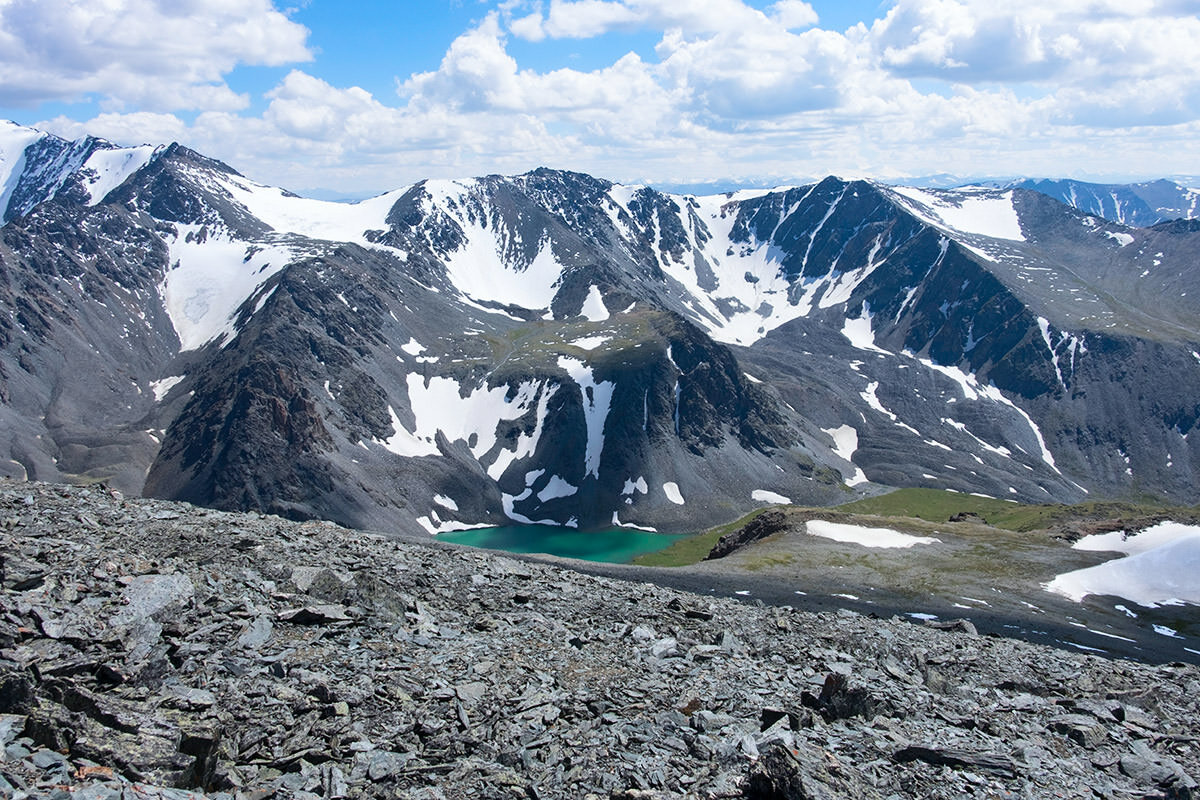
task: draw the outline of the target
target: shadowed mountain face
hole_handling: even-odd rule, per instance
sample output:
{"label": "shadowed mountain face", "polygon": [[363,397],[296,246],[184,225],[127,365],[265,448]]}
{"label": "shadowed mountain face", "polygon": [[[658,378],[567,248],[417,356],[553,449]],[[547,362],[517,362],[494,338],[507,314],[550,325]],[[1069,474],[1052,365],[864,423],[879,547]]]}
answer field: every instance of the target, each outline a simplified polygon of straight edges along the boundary
{"label": "shadowed mountain face", "polygon": [[558,170],[419,184],[352,205],[308,200],[262,185],[183,147],[122,149],[96,141],[65,143],[19,128],[3,141],[29,141],[17,157],[6,152],[1,187],[29,186],[0,235],[0,454],[7,472],[43,479],[104,480],[128,490],[225,508],[331,518],[351,525],[429,530],[530,521],[590,527],[636,524],[678,530],[706,527],[769,500],[827,504],[879,485],[943,487],[1015,499],[1074,501],[1090,494],[1151,496],[1195,503],[1200,352],[1200,232],[1192,222],[1128,229],[1022,189],[932,191],[828,179],[810,186],[702,197],[670,195]]}

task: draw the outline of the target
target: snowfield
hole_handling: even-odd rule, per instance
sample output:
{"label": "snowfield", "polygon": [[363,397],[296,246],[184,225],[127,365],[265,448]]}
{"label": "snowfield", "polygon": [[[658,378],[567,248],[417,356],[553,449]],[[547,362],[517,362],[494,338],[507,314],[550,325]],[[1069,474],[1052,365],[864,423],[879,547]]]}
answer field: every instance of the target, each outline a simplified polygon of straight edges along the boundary
{"label": "snowfield", "polygon": [[1001,192],[984,189],[961,189],[953,191],[933,191],[901,186],[885,187],[901,199],[912,212],[934,226],[970,234],[1021,242],[1025,241],[1017,214],[1012,203],[1012,190]]}
{"label": "snowfield", "polygon": [[106,149],[97,150],[84,164],[86,169],[84,183],[90,198],[88,205],[97,205],[114,189],[119,186],[134,173],[148,164],[151,160],[166,148],[160,146],[143,145],[139,147]]}
{"label": "snowfield", "polygon": [[1188,603],[1200,605],[1200,527],[1165,521],[1132,536],[1121,531],[1085,537],[1072,547],[1080,550],[1124,553],[1125,556],[1091,567],[1058,575],[1043,587],[1079,603],[1088,595],[1108,595],[1121,597],[1145,607]]}
{"label": "snowfield", "polygon": [[287,247],[254,245],[232,237],[214,226],[202,231],[204,225],[176,224],[177,236],[167,236],[171,265],[160,288],[168,314],[181,344],[181,351],[194,350],[218,338],[222,345],[228,344],[234,333],[234,318],[238,308],[271,277],[292,260],[292,253]]}
{"label": "snowfield", "polygon": [[389,211],[406,189],[395,190],[357,203],[343,203],[310,199],[291,195],[278,188],[258,184],[241,177],[228,176],[223,182],[224,188],[253,215],[280,233],[290,233],[321,240],[353,242],[364,245],[368,243],[364,235],[367,230],[381,230],[387,227],[386,218]]}
{"label": "snowfield", "polygon": [[942,540],[932,537],[920,537],[885,528],[873,528],[819,520],[811,520],[805,523],[806,534],[841,542],[856,544],[871,548],[908,548],[920,544],[938,543]]}

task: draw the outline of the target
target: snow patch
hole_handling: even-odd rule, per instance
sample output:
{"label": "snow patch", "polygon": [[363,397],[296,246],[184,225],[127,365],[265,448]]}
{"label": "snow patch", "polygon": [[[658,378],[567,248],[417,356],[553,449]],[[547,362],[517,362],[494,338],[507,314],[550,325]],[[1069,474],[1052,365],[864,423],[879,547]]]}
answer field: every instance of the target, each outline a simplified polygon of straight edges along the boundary
{"label": "snow patch", "polygon": [[760,489],[756,489],[751,492],[751,497],[753,501],[782,505],[791,505],[791,499],[780,494],[766,490]]}
{"label": "snow patch", "polygon": [[1011,190],[1002,192],[976,189],[949,191],[923,190],[910,187],[894,186],[889,189],[909,202],[905,203],[912,211],[937,227],[946,228],[964,233],[1021,242],[1026,241],[1020,226],[1020,221],[1012,202],[1013,194]]}
{"label": "snow patch", "polygon": [[1181,603],[1200,604],[1200,584],[1195,577],[1200,571],[1200,527],[1164,521],[1133,536],[1120,531],[1086,537],[1072,546],[1077,550],[1125,552],[1125,556],[1092,567],[1061,574],[1043,587],[1080,603],[1086,595],[1114,595],[1146,607]]}
{"label": "snow patch", "polygon": [[435,494],[433,498],[435,503],[451,511],[459,512],[459,508],[456,502],[451,498],[446,496]]}
{"label": "snow patch", "polygon": [[622,496],[632,496],[636,491],[644,495],[648,494],[648,484],[643,476],[639,476],[637,480],[627,479],[622,490]]}
{"label": "snow patch", "polygon": [[559,526],[558,522],[549,519],[539,520],[534,520],[526,516],[516,512],[514,509],[516,502],[520,502],[528,498],[532,493],[532,489],[527,487],[524,492],[519,495],[514,496],[506,493],[502,494],[502,505],[506,516],[510,519],[519,523],[533,525],[538,525]]}
{"label": "snow patch", "polygon": [[574,486],[555,474],[552,476],[547,484],[537,495],[539,502],[544,503],[550,500],[572,496],[578,491],[578,487]]}
{"label": "snow patch", "polygon": [[407,379],[409,398],[415,421],[415,429],[410,433],[400,424],[392,411],[393,425],[398,432],[383,445],[401,455],[433,455],[438,453],[436,438],[440,431],[449,442],[464,441],[477,460],[481,460],[497,447],[497,427],[501,422],[520,419],[538,404],[536,426],[533,435],[520,434],[515,451],[500,448],[492,465],[486,471],[496,481],[512,461],[532,453],[540,437],[547,400],[557,387],[546,387],[540,381],[521,382],[510,399],[510,388],[507,384],[491,388],[484,383],[474,387],[463,397],[463,386],[453,379],[445,377],[431,377],[427,380],[416,374],[408,374]]}
{"label": "snow patch", "polygon": [[871,548],[907,548],[920,544],[928,544],[941,542],[937,538],[916,536],[885,528],[872,528],[818,520],[809,520],[805,525],[807,534],[840,542],[857,544]]}
{"label": "snow patch", "polygon": [[423,184],[427,195],[425,209],[426,215],[448,217],[463,231],[463,238],[459,248],[448,253],[443,258],[449,279],[461,294],[475,301],[484,301],[530,309],[549,309],[558,288],[562,267],[554,255],[551,241],[547,237],[538,243],[538,252],[528,264],[512,263],[508,255],[520,242],[512,240],[513,232],[498,224],[489,224],[488,220],[469,211],[471,204],[468,194],[474,189],[474,182],[432,181]]}
{"label": "snow patch", "polygon": [[473,524],[449,520],[441,521],[432,511],[428,516],[418,517],[414,520],[429,533],[434,535],[442,533],[488,528],[494,526],[490,523],[479,523]]}
{"label": "snow patch", "polygon": [[854,474],[844,482],[849,486],[853,486],[868,482],[864,472],[851,460],[858,447],[858,434],[855,428],[845,424],[836,428],[821,429],[834,440],[834,453],[852,464],[855,468]]}
{"label": "snow patch", "polygon": [[[512,462],[532,456],[540,440],[548,413],[548,404],[558,389],[558,385],[547,385],[541,389],[535,414],[535,428],[531,434],[520,433],[515,447],[511,450],[501,449],[492,465],[487,468],[488,475],[494,480],[499,480]],[[530,478],[527,474],[526,485],[530,485],[535,478]]]}
{"label": "snow patch", "polygon": [[598,287],[594,285],[591,285],[587,296],[583,304],[580,314],[592,322],[602,322],[608,320],[610,315],[604,303],[603,297]]}
{"label": "snow patch", "polygon": [[1048,319],[1038,316],[1037,322],[1044,342],[1051,355],[1052,360],[1059,385],[1065,388],[1065,384],[1062,371],[1060,367],[1058,355],[1052,343],[1050,333],[1050,325]]}
{"label": "snow patch", "polygon": [[[973,373],[967,373],[955,366],[944,366],[927,359],[917,358],[921,364],[954,380],[961,388],[965,399],[973,401],[988,400],[1007,406],[1023,419],[1030,429],[1039,447],[1041,460],[1057,473],[1061,474],[1039,428],[1029,415],[1012,401],[1005,397],[994,384],[982,385]],[[944,417],[943,421],[970,435],[988,450],[1010,458],[1012,452],[1002,447],[998,448],[988,444],[972,434],[960,423]],[[906,355],[916,357],[906,351]]]}
{"label": "snow patch", "polygon": [[861,313],[858,318],[846,318],[841,333],[855,348],[880,353],[886,355],[892,355],[875,344],[871,323],[873,316],[870,312],[870,305],[864,301],[862,305]]}
{"label": "snow patch", "polygon": [[618,511],[613,511],[611,526],[657,533],[657,529],[653,527],[639,525],[631,523],[624,523],[620,521]]}
{"label": "snow patch", "polygon": [[561,355],[558,360],[558,366],[566,371],[579,388],[584,412],[587,432],[587,439],[585,453],[585,475],[589,474],[597,478],[604,444],[604,428],[611,404],[615,383],[607,381],[596,382],[591,368],[581,361]]}
{"label": "snow patch", "polygon": [[894,422],[898,421],[898,417],[893,413],[883,406],[877,395],[877,390],[880,384],[877,380],[869,383],[865,390],[859,394],[863,399],[873,409],[886,416]]}
{"label": "snow patch", "polygon": [[224,346],[234,331],[234,318],[241,305],[292,259],[289,248],[275,245],[250,244],[230,238],[227,233],[198,225],[176,224],[177,234],[168,244],[171,265],[160,288],[168,315],[181,343],[181,351],[194,350],[218,338]]}
{"label": "snow patch", "polygon": [[377,442],[391,452],[402,457],[419,457],[440,454],[438,447],[432,437],[421,437],[407,430],[400,421],[393,408],[389,405],[389,413],[394,434],[387,439]]}
{"label": "snow patch", "polygon": [[154,395],[156,402],[161,402],[175,385],[184,380],[184,376],[170,376],[150,382],[150,387]]}
{"label": "snow patch", "polygon": [[1121,232],[1105,231],[1104,234],[1109,238],[1117,242],[1120,247],[1126,247],[1134,242],[1134,237],[1130,234]]}
{"label": "snow patch", "polygon": [[665,482],[662,487],[665,495],[669,501],[677,505],[683,505],[685,501],[676,482]]}
{"label": "snow patch", "polygon": [[292,195],[281,189],[256,183],[241,176],[223,176],[222,184],[232,197],[253,215],[279,233],[289,233],[320,240],[356,243],[365,246],[371,246],[366,237],[366,231],[388,229],[386,218],[395,203],[408,189],[397,190],[355,203],[346,203],[316,200]]}
{"label": "snow patch", "polygon": [[17,125],[5,120],[0,120],[0,222],[2,222],[13,192],[20,180],[26,165],[25,149],[46,136],[43,132]]}
{"label": "snow patch", "polygon": [[590,352],[612,340],[612,335],[602,335],[583,337],[570,341],[567,344]]}
{"label": "snow patch", "polygon": [[145,145],[140,147],[128,148],[98,149],[86,161],[81,175],[83,185],[89,196],[88,206],[98,205],[113,189],[119,186],[133,174],[145,166],[165,148],[161,146]]}
{"label": "snow patch", "polygon": [[[804,299],[794,303],[789,297],[790,283],[782,267],[784,253],[768,239],[733,242],[732,230],[740,217],[738,203],[769,193],[760,192],[700,197],[670,196],[684,212],[678,217],[688,239],[682,259],[664,258],[658,264],[668,276],[678,282],[694,301],[692,318],[716,340],[729,344],[750,345],[781,325],[808,313],[817,294],[828,288],[829,280],[808,286]],[[627,204],[633,193],[609,193],[616,203]],[[794,210],[782,209],[780,222]],[[702,287],[702,274],[713,279]],[[657,228],[650,233],[657,239],[659,235]]]}

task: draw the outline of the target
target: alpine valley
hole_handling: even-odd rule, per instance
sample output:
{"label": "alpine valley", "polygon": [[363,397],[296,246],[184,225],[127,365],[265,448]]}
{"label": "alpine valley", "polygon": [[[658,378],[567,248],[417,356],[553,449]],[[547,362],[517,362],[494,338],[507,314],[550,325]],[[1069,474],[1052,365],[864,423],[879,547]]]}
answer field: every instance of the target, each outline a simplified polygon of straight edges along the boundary
{"label": "alpine valley", "polygon": [[[1095,215],[1108,208],[1056,201],[1037,184],[932,191],[830,177],[810,185],[708,196],[671,195],[570,172],[539,169],[520,176],[425,181],[355,204],[315,201],[261,184],[180,145],[121,148],[94,138],[73,141],[0,122],[0,461],[4,474],[38,480],[105,483],[120,490],[229,510],[253,510],[412,533],[531,522],[594,528],[616,525],[696,531],[773,501],[826,505],[892,487],[934,487],[1038,503],[1121,498],[1195,504],[1200,493],[1200,220],[1177,219],[1139,228]],[[1195,192],[1155,184],[1158,211],[1196,212]],[[1059,182],[1062,199],[1099,196]]]}

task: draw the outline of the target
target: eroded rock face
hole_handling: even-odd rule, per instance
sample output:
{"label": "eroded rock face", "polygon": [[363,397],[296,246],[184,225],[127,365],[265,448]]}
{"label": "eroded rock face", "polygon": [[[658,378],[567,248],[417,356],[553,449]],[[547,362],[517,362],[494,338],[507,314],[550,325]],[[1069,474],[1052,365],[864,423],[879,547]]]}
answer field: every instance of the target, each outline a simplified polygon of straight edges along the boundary
{"label": "eroded rock face", "polygon": [[218,512],[155,501],[128,501],[110,490],[0,481],[0,748],[0,794],[45,798],[184,797],[180,790],[212,797],[839,797],[1086,796],[1192,797],[1196,789],[1200,672],[1195,667],[1110,661],[1006,640],[864,617],[851,612],[810,614],[595,577],[469,550],[411,545],[322,523]]}

